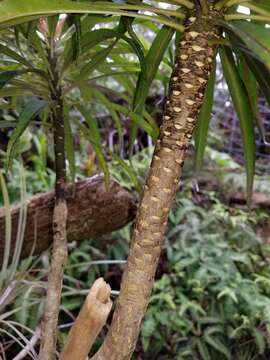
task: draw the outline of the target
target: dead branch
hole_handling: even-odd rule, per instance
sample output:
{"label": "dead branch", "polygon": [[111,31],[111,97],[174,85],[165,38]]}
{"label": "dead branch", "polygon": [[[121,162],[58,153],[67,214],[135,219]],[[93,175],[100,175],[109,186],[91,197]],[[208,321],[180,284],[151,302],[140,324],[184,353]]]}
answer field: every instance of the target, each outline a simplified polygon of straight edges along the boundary
{"label": "dead branch", "polygon": [[[68,210],[67,229],[67,237],[68,241],[79,241],[109,233],[122,227],[134,218],[136,211],[136,206],[130,194],[125,190],[115,181],[111,180],[107,190],[105,187],[102,175],[98,175],[78,182],[73,185],[68,185],[67,190],[68,194],[67,201]],[[39,254],[48,248],[52,242],[53,236],[53,231],[52,222],[54,203],[54,192],[49,192],[35,195],[28,200],[27,215],[27,220],[24,243],[21,258],[27,258],[35,245],[34,254]],[[12,233],[11,256],[12,256],[16,241],[19,213],[20,209],[18,205],[12,208]],[[2,263],[2,257],[4,252],[5,240],[5,224],[4,209],[0,207],[0,266]]]}
{"label": "dead branch", "polygon": [[112,307],[112,302],[110,299],[110,287],[102,278],[98,278],[94,283],[74,324],[69,334],[63,351],[60,357],[60,360],[85,360],[87,357],[92,346],[105,323]]}
{"label": "dead branch", "polygon": [[67,248],[66,233],[67,207],[65,199],[57,201],[54,209],[53,222],[54,242],[53,240],[52,260],[48,280],[48,286],[43,320],[41,330],[41,341],[39,357],[40,360],[51,360],[56,347],[58,317],[61,298],[62,281],[63,277],[64,269],[68,254]]}

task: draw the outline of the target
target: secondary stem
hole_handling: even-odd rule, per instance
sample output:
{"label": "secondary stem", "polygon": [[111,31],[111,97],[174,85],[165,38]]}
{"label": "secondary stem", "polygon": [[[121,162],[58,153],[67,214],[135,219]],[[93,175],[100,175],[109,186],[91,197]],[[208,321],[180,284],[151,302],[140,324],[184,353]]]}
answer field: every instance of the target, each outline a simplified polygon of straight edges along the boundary
{"label": "secondary stem", "polygon": [[57,58],[52,45],[48,55],[48,60],[51,66],[51,71],[52,77],[51,82],[53,86],[51,96],[52,105],[51,108],[51,117],[54,133],[55,170],[56,174],[55,189],[55,204],[53,218],[53,232],[54,236],[51,267],[48,279],[48,285],[43,322],[42,323],[42,337],[40,349],[39,360],[53,360],[56,346],[58,318],[61,299],[61,295],[64,267],[67,257],[67,236],[66,232],[67,212],[68,214],[65,194],[66,176],[66,163],[64,141],[64,118],[63,109],[62,90],[59,81]]}

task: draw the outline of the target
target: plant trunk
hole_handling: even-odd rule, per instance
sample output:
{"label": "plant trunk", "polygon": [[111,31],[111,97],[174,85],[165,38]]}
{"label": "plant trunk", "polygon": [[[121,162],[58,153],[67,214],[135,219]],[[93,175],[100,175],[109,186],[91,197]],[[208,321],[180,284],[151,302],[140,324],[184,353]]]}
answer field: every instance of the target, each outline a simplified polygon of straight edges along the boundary
{"label": "plant trunk", "polygon": [[66,164],[64,139],[65,137],[63,103],[61,87],[59,81],[57,55],[54,50],[54,43],[52,40],[48,58],[51,69],[52,79],[52,92],[51,97],[52,101],[51,114],[54,136],[55,168],[56,177],[55,184],[55,203],[53,217],[53,245],[51,266],[49,272],[47,293],[45,303],[45,308],[41,327],[42,335],[40,347],[39,360],[51,360],[55,358],[57,336],[58,320],[61,298],[62,285],[64,268],[68,254],[67,243],[67,229],[66,231],[68,211],[66,196]]}
{"label": "plant trunk", "polygon": [[110,329],[104,342],[97,354],[93,356],[91,360],[126,360],[130,359],[135,348],[139,333],[141,322],[149,302],[155,274],[161,250],[162,242],[167,223],[167,217],[175,195],[185,157],[186,151],[190,142],[199,110],[203,100],[203,94],[208,80],[212,62],[215,56],[215,48],[209,44],[208,40],[215,35],[214,31],[207,22],[195,17],[187,19],[186,30],[176,55],[175,64],[170,81],[169,94],[166,104],[159,139],[156,146],[151,165],[144,189],[144,194],[137,215],[132,238],[128,262],[123,275],[120,294]]}

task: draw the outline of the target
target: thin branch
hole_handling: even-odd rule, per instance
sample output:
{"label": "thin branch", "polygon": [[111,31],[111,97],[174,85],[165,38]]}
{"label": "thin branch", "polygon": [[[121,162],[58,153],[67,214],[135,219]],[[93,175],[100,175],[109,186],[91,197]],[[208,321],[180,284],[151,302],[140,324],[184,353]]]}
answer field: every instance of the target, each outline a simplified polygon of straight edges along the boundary
{"label": "thin branch", "polygon": [[265,22],[270,22],[270,16],[251,15],[244,14],[228,14],[230,15],[225,15],[225,20],[229,20],[227,21],[234,20],[251,20]]}
{"label": "thin branch", "polygon": [[61,297],[62,283],[65,261],[66,263],[67,255],[66,230],[67,210],[66,201],[61,200],[56,203],[54,211],[53,221],[54,227],[54,237],[51,267],[48,279],[48,284],[47,295],[45,305],[44,316],[42,324],[42,336],[40,349],[39,360],[52,360],[54,355],[56,343],[58,318]]}
{"label": "thin branch", "polygon": [[222,9],[224,7],[228,8],[235,5],[240,5],[240,4],[249,2],[251,0],[222,0],[218,1],[215,5],[215,8],[218,10]]}
{"label": "thin branch", "polygon": [[44,315],[41,328],[42,332],[42,336],[40,348],[39,360],[53,360],[56,350],[58,317],[59,315],[64,268],[68,254],[67,245],[67,221],[68,211],[66,199],[66,167],[65,148],[64,113],[63,108],[62,89],[60,83],[57,56],[54,47],[54,41],[50,41],[51,48],[47,49],[49,63],[52,75],[51,81],[53,86],[53,90],[51,94],[51,113],[54,135],[55,171],[56,175],[55,186],[55,198],[56,196],[53,218],[53,248],[51,266],[48,279],[48,285]]}
{"label": "thin branch", "polygon": [[20,351],[18,355],[15,356],[13,360],[21,360],[25,358],[34,347],[39,339],[41,334],[41,330],[40,327],[37,327],[32,337],[27,345]]}
{"label": "thin branch", "polygon": [[209,10],[207,3],[207,0],[199,0],[202,11],[203,14],[206,15],[208,14]]}
{"label": "thin branch", "polygon": [[227,8],[228,6],[228,8],[233,6],[235,5],[239,5],[243,3],[246,3],[252,0],[229,0],[226,5]]}
{"label": "thin branch", "polygon": [[111,310],[112,304],[110,297],[111,288],[102,278],[98,278],[94,283],[74,324],[69,334],[63,351],[60,357],[60,360],[86,360],[91,348],[104,325]]}

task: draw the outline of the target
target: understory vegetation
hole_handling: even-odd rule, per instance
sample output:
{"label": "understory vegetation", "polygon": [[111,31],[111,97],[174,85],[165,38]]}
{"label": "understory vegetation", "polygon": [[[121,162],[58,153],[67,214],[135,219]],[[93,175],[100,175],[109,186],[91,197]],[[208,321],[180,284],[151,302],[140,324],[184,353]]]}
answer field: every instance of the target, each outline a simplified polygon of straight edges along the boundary
{"label": "understory vegetation", "polygon": [[0,360],[131,360],[266,360],[270,358],[270,167],[270,6],[263,0],[60,0],[1,0],[0,8]]}
{"label": "understory vegetation", "polygon": [[[263,359],[267,359],[270,353],[269,339],[270,323],[270,269],[269,265],[270,245],[257,234],[257,229],[269,218],[266,211],[255,209],[247,212],[245,208],[226,205],[226,188],[241,189],[241,183],[231,183],[233,163],[240,173],[239,177],[243,179],[241,168],[228,155],[220,154],[209,148],[206,166],[199,179],[200,191],[194,189],[195,179],[190,177],[193,161],[191,156],[185,167],[185,177],[180,185],[181,189],[169,217],[168,229],[158,269],[150,306],[143,325],[141,335],[133,359]],[[91,285],[96,278],[102,276],[111,284],[114,297],[118,295],[122,270],[126,259],[130,237],[130,224],[123,229],[96,239],[86,239],[79,243],[69,243],[69,256],[65,272],[59,328],[59,343],[64,344],[67,333]],[[1,312],[1,330],[2,354],[7,353],[6,358],[10,358],[21,351],[29,339],[35,339],[35,346],[38,342],[39,327],[42,314],[42,304],[39,299],[45,292],[48,267],[47,254],[35,259],[23,261],[6,279],[2,279],[2,288],[0,300]],[[53,174],[42,159],[43,136],[37,133],[33,137],[37,155],[30,155],[28,166],[24,167],[18,162],[14,165],[12,181],[8,182],[9,195],[14,200],[18,200],[21,192],[35,193],[38,189],[49,190],[53,185]],[[121,185],[136,195],[137,191],[132,177],[118,161],[109,162],[110,172]],[[142,182],[151,158],[152,148],[147,148],[135,154],[132,160],[134,172],[138,181]],[[224,176],[209,178],[209,168],[214,175],[219,170],[222,162]],[[254,187],[268,191],[263,180],[258,177]],[[88,158],[86,153],[77,176],[83,175]],[[33,351],[29,359],[38,355]],[[99,336],[101,341],[107,329]]]}

